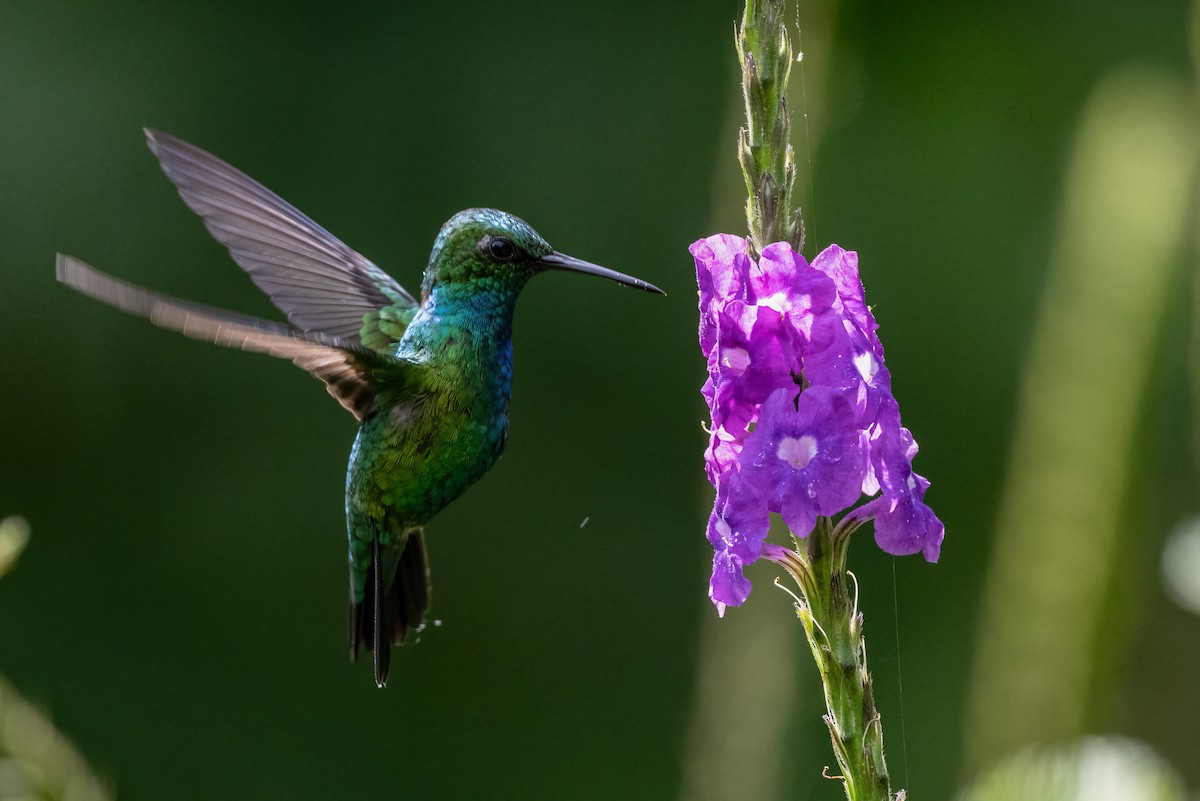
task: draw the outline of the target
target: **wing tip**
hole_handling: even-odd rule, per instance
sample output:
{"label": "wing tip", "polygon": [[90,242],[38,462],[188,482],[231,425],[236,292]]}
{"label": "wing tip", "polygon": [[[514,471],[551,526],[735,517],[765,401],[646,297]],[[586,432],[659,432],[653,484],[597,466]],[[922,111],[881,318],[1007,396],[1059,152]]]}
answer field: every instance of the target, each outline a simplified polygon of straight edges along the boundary
{"label": "wing tip", "polygon": [[163,144],[167,143],[172,137],[157,129],[147,126],[143,126],[143,132],[146,138],[147,145],[152,152],[157,154]]}
{"label": "wing tip", "polygon": [[57,281],[71,287],[79,287],[83,282],[84,277],[97,271],[81,260],[61,252],[57,252],[55,260],[55,276]]}
{"label": "wing tip", "polygon": [[55,278],[60,282],[65,282],[68,273],[70,268],[71,257],[61,252],[57,252],[55,258]]}
{"label": "wing tip", "polygon": [[200,150],[194,146],[170,134],[148,126],[143,126],[143,133],[145,134],[147,147],[166,169],[166,159],[180,152],[185,153],[191,150]]}

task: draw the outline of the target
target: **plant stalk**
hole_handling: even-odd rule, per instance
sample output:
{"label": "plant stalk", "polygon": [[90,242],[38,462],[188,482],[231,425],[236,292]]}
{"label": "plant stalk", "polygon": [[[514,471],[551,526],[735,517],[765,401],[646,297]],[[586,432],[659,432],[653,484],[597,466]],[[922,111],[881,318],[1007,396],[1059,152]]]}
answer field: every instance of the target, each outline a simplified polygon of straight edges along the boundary
{"label": "plant stalk", "polygon": [[743,76],[742,85],[747,123],[739,132],[738,155],[749,196],[746,209],[751,243],[757,254],[769,243],[786,241],[798,252],[804,241],[804,225],[800,209],[793,206],[792,195],[795,176],[795,157],[790,141],[790,116],[787,106],[787,87],[794,55],[784,21],[785,3],[780,0],[747,0],[742,22],[734,39]]}
{"label": "plant stalk", "polygon": [[[836,527],[829,518],[820,517],[813,532],[793,551],[781,548],[771,556],[790,572],[800,589],[796,608],[822,679],[827,710],[824,716],[849,801],[903,801],[905,793],[892,794],[884,755],[882,724],[875,706],[871,677],[867,669],[862,615],[857,606],[858,582],[845,566],[850,536],[859,523],[852,519]],[[747,125],[739,131],[738,156],[748,193],[747,218],[751,244],[757,255],[769,244],[786,240],[797,252],[803,247],[804,227],[801,211],[792,201],[796,162],[790,140],[790,116],[785,97],[794,56],[786,27],[784,0],[748,0],[735,40],[741,71]]]}
{"label": "plant stalk", "polygon": [[786,568],[801,590],[796,607],[823,684],[827,713],[822,717],[830,731],[831,741],[840,771],[841,778],[849,801],[903,801],[905,793],[892,794],[883,745],[882,721],[874,702],[872,679],[867,667],[863,614],[859,611],[857,578],[845,567],[851,532],[859,525],[854,522],[835,527],[829,518],[819,517],[814,531],[800,543],[803,552],[781,549],[771,557]]}

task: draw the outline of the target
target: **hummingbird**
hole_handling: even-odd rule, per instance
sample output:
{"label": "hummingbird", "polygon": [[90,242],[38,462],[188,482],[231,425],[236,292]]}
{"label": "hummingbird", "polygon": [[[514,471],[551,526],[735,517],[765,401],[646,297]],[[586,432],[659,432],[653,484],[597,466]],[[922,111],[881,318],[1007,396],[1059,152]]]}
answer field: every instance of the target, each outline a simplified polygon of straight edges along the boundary
{"label": "hummingbird", "polygon": [[200,148],[162,132],[146,129],[147,143],[183,199],[289,322],[273,322],[175,298],[114,278],[73,257],[57,254],[56,279],[83,294],[195,339],[287,359],[324,382],[327,390],[359,422],[347,469],[345,500],[349,566],[349,649],[352,662],[364,648],[372,653],[373,677],[379,688],[387,683],[391,647],[421,627],[430,602],[430,574],[423,526],[493,466],[507,443],[512,372],[512,324],[516,298],[529,279],[548,270],[590,274],[653,293],[666,294],[646,281],[557,252],[526,221],[498,209],[472,208],[454,214],[438,231],[422,280],[419,301],[388,274],[257,181]]}

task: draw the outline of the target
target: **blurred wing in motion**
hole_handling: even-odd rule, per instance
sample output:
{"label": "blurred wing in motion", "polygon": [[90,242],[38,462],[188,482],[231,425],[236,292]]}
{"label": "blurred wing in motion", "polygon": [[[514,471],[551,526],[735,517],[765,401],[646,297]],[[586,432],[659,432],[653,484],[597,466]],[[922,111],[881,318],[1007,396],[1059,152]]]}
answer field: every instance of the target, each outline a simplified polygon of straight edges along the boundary
{"label": "blurred wing in motion", "polygon": [[392,278],[290,204],[247,175],[205,151],[165,133],[146,128],[148,145],[188,206],[202,217],[210,233],[229,250],[232,257],[298,329],[308,332],[321,332],[350,343],[359,343],[381,351],[398,341],[418,306],[417,301]]}
{"label": "blurred wing in motion", "polygon": [[418,365],[373,351],[354,341],[348,341],[325,333],[299,331],[288,326],[163,295],[112,277],[71,256],[57,254],[56,278],[80,293],[189,337],[232,348],[264,353],[291,361],[323,381],[331,395],[360,420],[375,409],[377,379],[385,375],[391,383],[402,376],[415,383]]}

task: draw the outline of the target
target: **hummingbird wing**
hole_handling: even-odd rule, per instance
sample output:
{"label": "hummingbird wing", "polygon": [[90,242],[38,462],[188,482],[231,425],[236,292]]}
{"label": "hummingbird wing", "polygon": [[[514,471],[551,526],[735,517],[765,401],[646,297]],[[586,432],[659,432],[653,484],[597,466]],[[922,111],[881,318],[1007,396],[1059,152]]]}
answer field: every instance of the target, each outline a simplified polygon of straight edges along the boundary
{"label": "hummingbird wing", "polygon": [[73,257],[59,253],[56,260],[56,275],[58,280],[83,294],[186,336],[228,347],[264,353],[290,360],[324,382],[330,394],[360,420],[376,408],[376,389],[382,381],[418,394],[421,372],[417,363],[400,359],[326,333],[300,331],[288,326],[179,299],[145,289],[108,275]]}
{"label": "hummingbird wing", "polygon": [[417,301],[390,276],[263,185],[218,158],[178,138],[146,128],[148,145],[188,206],[202,217],[207,228],[296,328],[306,332],[321,332],[351,343],[361,343],[373,349],[385,349],[399,340],[418,306]]}

